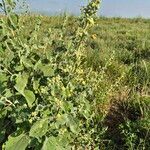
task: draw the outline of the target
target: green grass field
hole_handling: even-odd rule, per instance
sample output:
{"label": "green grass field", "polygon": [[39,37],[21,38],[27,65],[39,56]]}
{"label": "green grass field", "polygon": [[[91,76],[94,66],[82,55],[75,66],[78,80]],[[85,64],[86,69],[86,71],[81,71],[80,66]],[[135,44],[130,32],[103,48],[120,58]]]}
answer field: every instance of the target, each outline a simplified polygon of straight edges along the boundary
{"label": "green grass field", "polygon": [[[139,18],[130,19],[118,18],[107,18],[101,17],[96,19],[95,25],[89,29],[86,35],[86,40],[81,44],[81,48],[76,46],[72,46],[75,39],[73,38],[78,28],[78,18],[73,16],[55,16],[51,17],[31,15],[32,16],[24,16],[20,17],[19,28],[15,29],[7,23],[3,23],[0,29],[1,33],[0,56],[0,125],[0,145],[3,145],[3,149],[9,150],[13,147],[12,142],[21,142],[20,138],[26,138],[22,149],[48,149],[48,146],[55,150],[68,149],[99,150],[109,150],[113,149],[124,150],[148,150],[150,146],[150,20]],[[49,123],[45,118],[50,117]],[[5,17],[0,19],[5,22]],[[79,49],[83,53],[78,53]],[[65,52],[70,49],[69,53]]]}

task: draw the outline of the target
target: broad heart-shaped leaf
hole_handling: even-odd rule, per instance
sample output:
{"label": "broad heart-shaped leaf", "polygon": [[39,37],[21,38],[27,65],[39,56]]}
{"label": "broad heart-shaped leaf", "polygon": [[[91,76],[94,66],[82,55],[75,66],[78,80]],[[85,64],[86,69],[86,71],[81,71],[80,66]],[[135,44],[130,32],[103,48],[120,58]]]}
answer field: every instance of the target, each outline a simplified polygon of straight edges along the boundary
{"label": "broad heart-shaped leaf", "polygon": [[35,100],[35,96],[33,92],[29,90],[25,90],[23,94],[27,102],[29,107],[32,107],[32,105]]}
{"label": "broad heart-shaped leaf", "polygon": [[19,74],[16,79],[16,83],[15,88],[19,93],[23,95],[24,94],[24,90],[27,85],[28,81],[28,75],[24,73],[23,74]]}
{"label": "broad heart-shaped leaf", "polygon": [[30,130],[29,135],[32,137],[38,138],[41,137],[46,134],[46,133],[48,129],[48,119],[42,119],[34,123]]}
{"label": "broad heart-shaped leaf", "polygon": [[48,137],[50,138],[46,138],[46,140],[45,140],[43,145],[42,150],[66,150],[61,144],[57,137]]}
{"label": "broad heart-shaped leaf", "polygon": [[25,135],[26,134],[22,134],[16,137],[9,136],[11,137],[9,137],[7,143],[6,141],[6,145],[5,150],[25,150],[28,145],[30,140],[29,136]]}

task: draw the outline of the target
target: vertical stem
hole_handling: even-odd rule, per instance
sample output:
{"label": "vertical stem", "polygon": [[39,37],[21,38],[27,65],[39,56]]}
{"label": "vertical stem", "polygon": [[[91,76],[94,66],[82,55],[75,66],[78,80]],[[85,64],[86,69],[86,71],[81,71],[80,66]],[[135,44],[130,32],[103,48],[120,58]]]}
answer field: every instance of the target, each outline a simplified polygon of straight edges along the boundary
{"label": "vertical stem", "polygon": [[2,0],[3,8],[5,15],[8,15],[7,8],[5,0]]}

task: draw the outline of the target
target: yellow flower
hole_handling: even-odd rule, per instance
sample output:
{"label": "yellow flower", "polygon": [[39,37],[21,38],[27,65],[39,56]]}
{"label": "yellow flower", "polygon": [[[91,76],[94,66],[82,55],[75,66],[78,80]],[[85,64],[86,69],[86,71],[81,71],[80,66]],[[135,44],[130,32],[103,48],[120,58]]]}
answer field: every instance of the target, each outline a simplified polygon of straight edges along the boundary
{"label": "yellow flower", "polygon": [[84,81],[82,81],[82,84],[85,85],[87,83]]}
{"label": "yellow flower", "polygon": [[98,37],[96,36],[98,35],[95,34],[91,35],[91,37],[92,39],[96,39]]}

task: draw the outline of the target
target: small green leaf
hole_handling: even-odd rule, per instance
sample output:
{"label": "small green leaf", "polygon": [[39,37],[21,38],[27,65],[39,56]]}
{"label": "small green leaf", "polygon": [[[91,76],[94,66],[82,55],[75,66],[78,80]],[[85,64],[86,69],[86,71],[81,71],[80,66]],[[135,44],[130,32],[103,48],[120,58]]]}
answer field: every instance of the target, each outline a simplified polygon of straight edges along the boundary
{"label": "small green leaf", "polygon": [[40,61],[38,62],[37,62],[34,68],[35,70],[39,70],[43,72],[44,76],[53,76],[54,74],[54,68],[53,70],[52,66],[48,65],[41,64],[43,63]]}
{"label": "small green leaf", "polygon": [[52,56],[52,51],[51,50],[47,50],[46,53],[47,59],[50,60]]}
{"label": "small green leaf", "polygon": [[17,14],[12,14],[10,16],[12,22],[14,22],[12,23],[16,25],[17,23],[18,25],[19,18]]}
{"label": "small green leaf", "polygon": [[12,96],[11,90],[10,89],[6,89],[5,92],[5,97],[9,98],[10,97]]}
{"label": "small green leaf", "polygon": [[5,150],[25,150],[28,145],[30,140],[29,136],[25,135],[26,134],[22,134],[16,137],[11,136],[9,137],[7,143],[6,141],[6,145]]}
{"label": "small green leaf", "polygon": [[18,74],[17,78],[16,79],[16,83],[15,88],[19,93],[23,95],[24,94],[24,90],[27,85],[28,81],[28,75],[24,73],[25,74]]}
{"label": "small green leaf", "polygon": [[63,125],[68,122],[68,115],[66,114],[59,115],[61,114],[59,114],[56,120],[55,124],[56,128],[59,128],[60,125]]}
{"label": "small green leaf", "polygon": [[35,96],[33,92],[29,90],[25,90],[23,95],[24,95],[25,98],[30,108],[31,106],[32,108],[32,104],[33,104],[35,100]]}
{"label": "small green leaf", "polygon": [[52,150],[56,150],[56,146],[57,142],[55,138],[53,137],[49,137],[51,138],[46,138],[46,140],[45,140],[43,145],[42,150],[47,150],[51,149]]}
{"label": "small green leaf", "polygon": [[15,69],[17,71],[21,71],[25,68],[21,65],[20,66],[16,66]]}
{"label": "small green leaf", "polygon": [[39,81],[35,80],[33,83],[33,88],[35,91],[38,90],[39,86]]}
{"label": "small green leaf", "polygon": [[71,150],[71,148],[69,144],[73,142],[73,138],[72,140],[70,133],[68,131],[64,131],[62,135],[61,133],[59,136],[59,142],[64,148],[65,146],[65,150]]}
{"label": "small green leaf", "polygon": [[34,123],[30,130],[29,135],[32,137],[36,137],[37,138],[41,137],[46,134],[46,133],[48,129],[48,119],[42,119]]}
{"label": "small green leaf", "polygon": [[73,133],[77,134],[79,130],[77,123],[78,121],[70,115],[68,117],[69,120],[68,123],[67,123],[70,129]]}
{"label": "small green leaf", "polygon": [[61,145],[61,144],[58,139],[59,138],[53,137],[48,137],[50,138],[46,138],[46,140],[45,140],[43,145],[42,150],[64,150],[66,149],[62,146]]}
{"label": "small green leaf", "polygon": [[33,67],[33,65],[30,59],[28,59],[24,56],[22,56],[21,59],[22,64],[27,68],[29,68]]}
{"label": "small green leaf", "polygon": [[6,76],[7,75],[0,72],[0,82],[4,82],[8,80],[8,77]]}
{"label": "small green leaf", "polygon": [[43,71],[45,77],[46,76],[53,76],[54,74],[54,70],[49,66],[44,66],[40,69]]}

